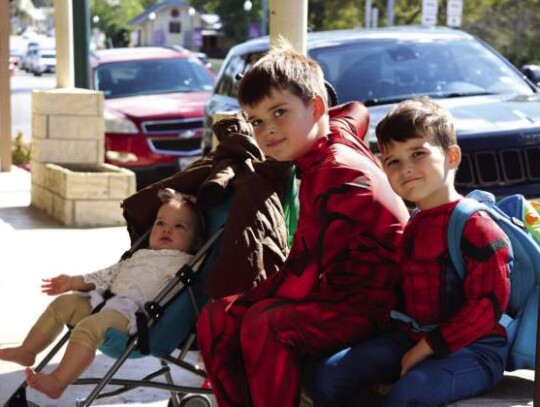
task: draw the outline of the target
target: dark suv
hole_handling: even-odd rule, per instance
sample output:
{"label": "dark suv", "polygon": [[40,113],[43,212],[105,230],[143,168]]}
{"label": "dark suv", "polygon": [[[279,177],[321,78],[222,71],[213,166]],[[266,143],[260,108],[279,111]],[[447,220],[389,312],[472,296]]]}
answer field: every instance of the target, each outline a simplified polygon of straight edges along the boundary
{"label": "dark suv", "polygon": [[141,47],[137,48],[121,48],[99,51],[93,56],[92,67],[92,84],[94,88],[104,92],[105,140],[105,158],[107,162],[133,170],[137,176],[137,186],[140,188],[183,169],[189,162],[201,155],[201,139],[203,132],[203,122],[204,106],[215,83],[215,75],[193,54],[186,50],[178,50],[160,47]]}
{"label": "dark suv", "polygon": [[[321,66],[328,81],[335,87],[340,103],[355,100],[362,101],[370,110],[370,147],[376,151],[374,128],[387,111],[397,102],[419,95],[428,95],[447,107],[453,114],[463,155],[456,182],[461,193],[480,187],[501,196],[519,192],[530,197],[540,197],[540,89],[492,48],[480,40],[462,31],[447,28],[395,27],[369,30],[328,31],[308,34],[308,52]],[[212,142],[211,123],[215,112],[235,110],[239,108],[236,98],[238,84],[237,75],[242,73],[268,50],[268,38],[261,38],[238,45],[231,49],[221,68],[213,94],[206,106],[204,148],[209,151]]]}

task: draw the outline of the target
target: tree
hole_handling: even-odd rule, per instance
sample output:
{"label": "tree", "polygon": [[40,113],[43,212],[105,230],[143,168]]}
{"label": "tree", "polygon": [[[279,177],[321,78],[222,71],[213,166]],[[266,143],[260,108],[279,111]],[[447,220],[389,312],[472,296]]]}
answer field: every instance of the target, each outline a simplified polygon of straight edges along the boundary
{"label": "tree", "polygon": [[126,46],[129,41],[129,34],[132,28],[126,23],[131,19],[144,11],[145,7],[142,5],[142,1],[149,2],[149,0],[122,0],[120,5],[113,5],[107,0],[92,0],[90,4],[91,16],[99,16],[98,28],[105,33],[106,37],[110,40],[115,47]]}

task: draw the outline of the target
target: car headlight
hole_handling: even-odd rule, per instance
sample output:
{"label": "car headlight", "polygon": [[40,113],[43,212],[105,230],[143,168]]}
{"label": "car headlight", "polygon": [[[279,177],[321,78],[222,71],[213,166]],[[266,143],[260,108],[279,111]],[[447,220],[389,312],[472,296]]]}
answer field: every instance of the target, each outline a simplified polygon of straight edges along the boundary
{"label": "car headlight", "polygon": [[106,110],[105,109],[104,115],[105,127],[105,131],[109,133],[120,133],[135,134],[139,132],[136,126],[133,122],[122,115]]}

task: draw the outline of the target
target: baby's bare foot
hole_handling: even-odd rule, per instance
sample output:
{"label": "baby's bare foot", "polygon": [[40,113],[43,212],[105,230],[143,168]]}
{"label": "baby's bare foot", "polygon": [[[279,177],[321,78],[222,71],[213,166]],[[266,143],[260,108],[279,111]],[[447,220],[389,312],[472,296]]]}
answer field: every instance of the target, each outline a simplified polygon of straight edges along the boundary
{"label": "baby's bare foot", "polygon": [[0,360],[11,361],[19,364],[23,366],[32,366],[35,361],[35,355],[27,351],[21,346],[17,347],[0,349]]}
{"label": "baby's bare foot", "polygon": [[32,388],[44,394],[52,399],[59,399],[65,390],[67,388],[59,382],[54,373],[48,374],[43,374],[34,372],[31,368],[27,368],[25,372],[28,385]]}

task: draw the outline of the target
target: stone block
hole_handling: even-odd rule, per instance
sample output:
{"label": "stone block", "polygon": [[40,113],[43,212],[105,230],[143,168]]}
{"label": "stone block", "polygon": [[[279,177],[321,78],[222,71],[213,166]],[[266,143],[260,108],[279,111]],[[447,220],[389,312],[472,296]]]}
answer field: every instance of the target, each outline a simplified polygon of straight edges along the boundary
{"label": "stone block", "polygon": [[41,163],[37,161],[31,161],[30,166],[31,164],[31,182],[38,185],[44,188],[47,177],[46,173],[47,169],[47,168],[46,164]]}
{"label": "stone block", "polygon": [[104,144],[102,140],[67,140],[45,139],[39,139],[32,142],[31,156],[32,160],[42,162],[51,162],[63,164],[75,163],[88,164],[97,164],[103,162],[104,152]]}
{"label": "stone block", "polygon": [[48,120],[48,115],[32,114],[32,139],[34,140],[39,139],[43,139],[48,137],[48,128],[47,124]]}
{"label": "stone block", "polygon": [[39,209],[40,209],[49,214],[52,214],[52,206],[53,194],[48,190],[39,185],[32,183],[31,196],[31,205]]}
{"label": "stone block", "polygon": [[103,92],[76,88],[58,88],[49,90],[34,90],[32,93],[32,110],[33,114],[44,115],[66,115],[89,116],[103,116]]}
{"label": "stone block", "polygon": [[48,138],[54,139],[100,140],[103,143],[105,130],[103,117],[99,116],[83,116],[50,115],[48,121]]}
{"label": "stone block", "polygon": [[102,167],[108,170],[109,187],[108,192],[108,198],[113,199],[124,199],[130,196],[136,192],[136,178],[134,173],[129,170],[107,164],[103,164]]}
{"label": "stone block", "polygon": [[74,205],[75,205],[77,201],[66,199],[63,197],[53,194],[52,205],[50,215],[65,225],[78,225],[75,221]]}
{"label": "stone block", "polygon": [[61,165],[49,163],[36,163],[33,168],[32,201],[33,205],[43,210],[65,225],[78,226],[108,226],[121,225],[125,223],[120,205],[123,200],[135,192],[135,174],[131,171],[108,164],[88,165]]}

